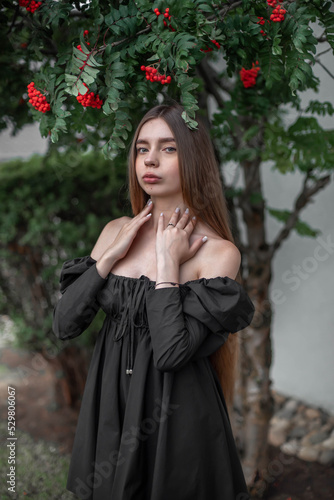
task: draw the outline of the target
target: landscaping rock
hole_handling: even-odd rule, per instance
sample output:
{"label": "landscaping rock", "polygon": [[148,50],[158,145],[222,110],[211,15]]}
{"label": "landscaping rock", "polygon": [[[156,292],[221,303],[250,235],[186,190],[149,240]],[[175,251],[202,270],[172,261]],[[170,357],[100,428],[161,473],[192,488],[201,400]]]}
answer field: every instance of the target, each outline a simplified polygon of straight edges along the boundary
{"label": "landscaping rock", "polygon": [[312,462],[317,460],[319,457],[321,452],[314,447],[310,446],[302,446],[299,451],[297,455],[298,457],[299,458],[303,460]]}

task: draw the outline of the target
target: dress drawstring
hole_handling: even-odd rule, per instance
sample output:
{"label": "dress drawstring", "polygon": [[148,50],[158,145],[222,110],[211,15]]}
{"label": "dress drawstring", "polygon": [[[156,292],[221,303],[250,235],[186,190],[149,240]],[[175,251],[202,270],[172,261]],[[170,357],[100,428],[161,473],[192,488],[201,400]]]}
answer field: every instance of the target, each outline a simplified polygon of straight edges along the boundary
{"label": "dress drawstring", "polygon": [[144,299],[145,287],[141,279],[134,281],[135,285],[129,294],[129,297],[124,307],[121,318],[120,323],[114,336],[114,341],[118,342],[122,339],[127,329],[129,332],[129,341],[127,353],[127,358],[126,375],[132,375],[134,362],[135,338],[135,328],[142,325],[135,325],[135,320],[142,302]]}

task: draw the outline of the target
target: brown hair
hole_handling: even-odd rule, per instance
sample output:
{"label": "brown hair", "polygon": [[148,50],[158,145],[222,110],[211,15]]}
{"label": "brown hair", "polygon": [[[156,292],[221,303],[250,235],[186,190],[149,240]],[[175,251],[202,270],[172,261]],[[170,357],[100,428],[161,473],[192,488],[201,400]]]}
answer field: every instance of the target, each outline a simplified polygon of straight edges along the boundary
{"label": "brown hair", "polygon": [[[234,243],[230,227],[230,221],[212,143],[206,130],[198,119],[198,129],[190,130],[184,121],[181,115],[184,110],[179,104],[159,105],[148,111],[142,119],[135,132],[129,155],[129,185],[130,199],[134,215],[138,214],[144,207],[149,197],[140,186],[138,182],[135,169],[136,153],[136,143],[142,126],[150,120],[160,118],[164,120],[171,130],[175,139],[178,155],[180,178],[183,200],[194,215],[208,225],[221,237]],[[224,345],[209,358],[219,377],[227,404],[232,402],[239,343],[236,334],[229,336]]]}

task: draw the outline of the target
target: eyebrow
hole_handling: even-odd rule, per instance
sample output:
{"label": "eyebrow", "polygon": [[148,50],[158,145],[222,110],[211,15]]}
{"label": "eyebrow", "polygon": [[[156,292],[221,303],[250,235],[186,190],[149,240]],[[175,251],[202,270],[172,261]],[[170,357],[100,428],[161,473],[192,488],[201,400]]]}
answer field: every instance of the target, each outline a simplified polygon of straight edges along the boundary
{"label": "eyebrow", "polygon": [[[158,141],[159,143],[174,142],[175,144],[175,139],[172,137],[167,137],[163,138],[159,138]],[[139,144],[149,144],[149,141],[146,139],[139,139],[136,141],[136,145]]]}

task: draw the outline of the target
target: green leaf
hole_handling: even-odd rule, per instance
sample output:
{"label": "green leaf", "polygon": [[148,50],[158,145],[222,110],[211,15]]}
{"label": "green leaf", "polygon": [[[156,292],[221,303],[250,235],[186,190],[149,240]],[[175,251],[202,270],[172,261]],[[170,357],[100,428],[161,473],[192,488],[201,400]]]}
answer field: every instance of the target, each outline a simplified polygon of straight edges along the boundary
{"label": "green leaf", "polygon": [[92,68],[88,65],[85,65],[83,71],[83,72],[88,74],[94,78],[94,80],[99,73],[101,71],[95,68]]}
{"label": "green leaf", "polygon": [[[82,80],[88,85],[94,83],[95,79],[86,72],[84,71],[81,76]],[[80,93],[82,93],[81,91]]]}
{"label": "green leaf", "polygon": [[300,235],[303,236],[315,237],[322,233],[320,232],[322,231],[311,228],[306,222],[305,222],[298,219],[296,223],[295,228],[296,232]]}
{"label": "green leaf", "polygon": [[120,90],[124,90],[125,88],[125,87],[124,83],[120,80],[115,79],[115,80],[112,81],[112,86],[117,89]]}
{"label": "green leaf", "polygon": [[72,82],[76,82],[77,78],[77,76],[68,74],[65,74],[65,82],[72,83]]}
{"label": "green leaf", "polygon": [[59,138],[57,131],[54,129],[52,129],[51,132],[51,141],[54,143],[58,142]]}
{"label": "green leaf", "polygon": [[110,109],[109,102],[107,101],[105,101],[102,107],[103,113],[107,115],[110,115],[112,112],[111,107]]}
{"label": "green leaf", "polygon": [[183,111],[181,116],[187,125],[190,129],[197,129],[198,125],[198,124],[195,120],[191,119],[186,111]]}
{"label": "green leaf", "polygon": [[259,126],[257,125],[253,125],[249,127],[249,128],[244,134],[242,138],[245,143],[246,141],[246,143],[251,139],[258,134],[259,130]]}
{"label": "green leaf", "polygon": [[272,50],[273,55],[281,55],[282,53],[282,48],[278,45],[273,45]]}

